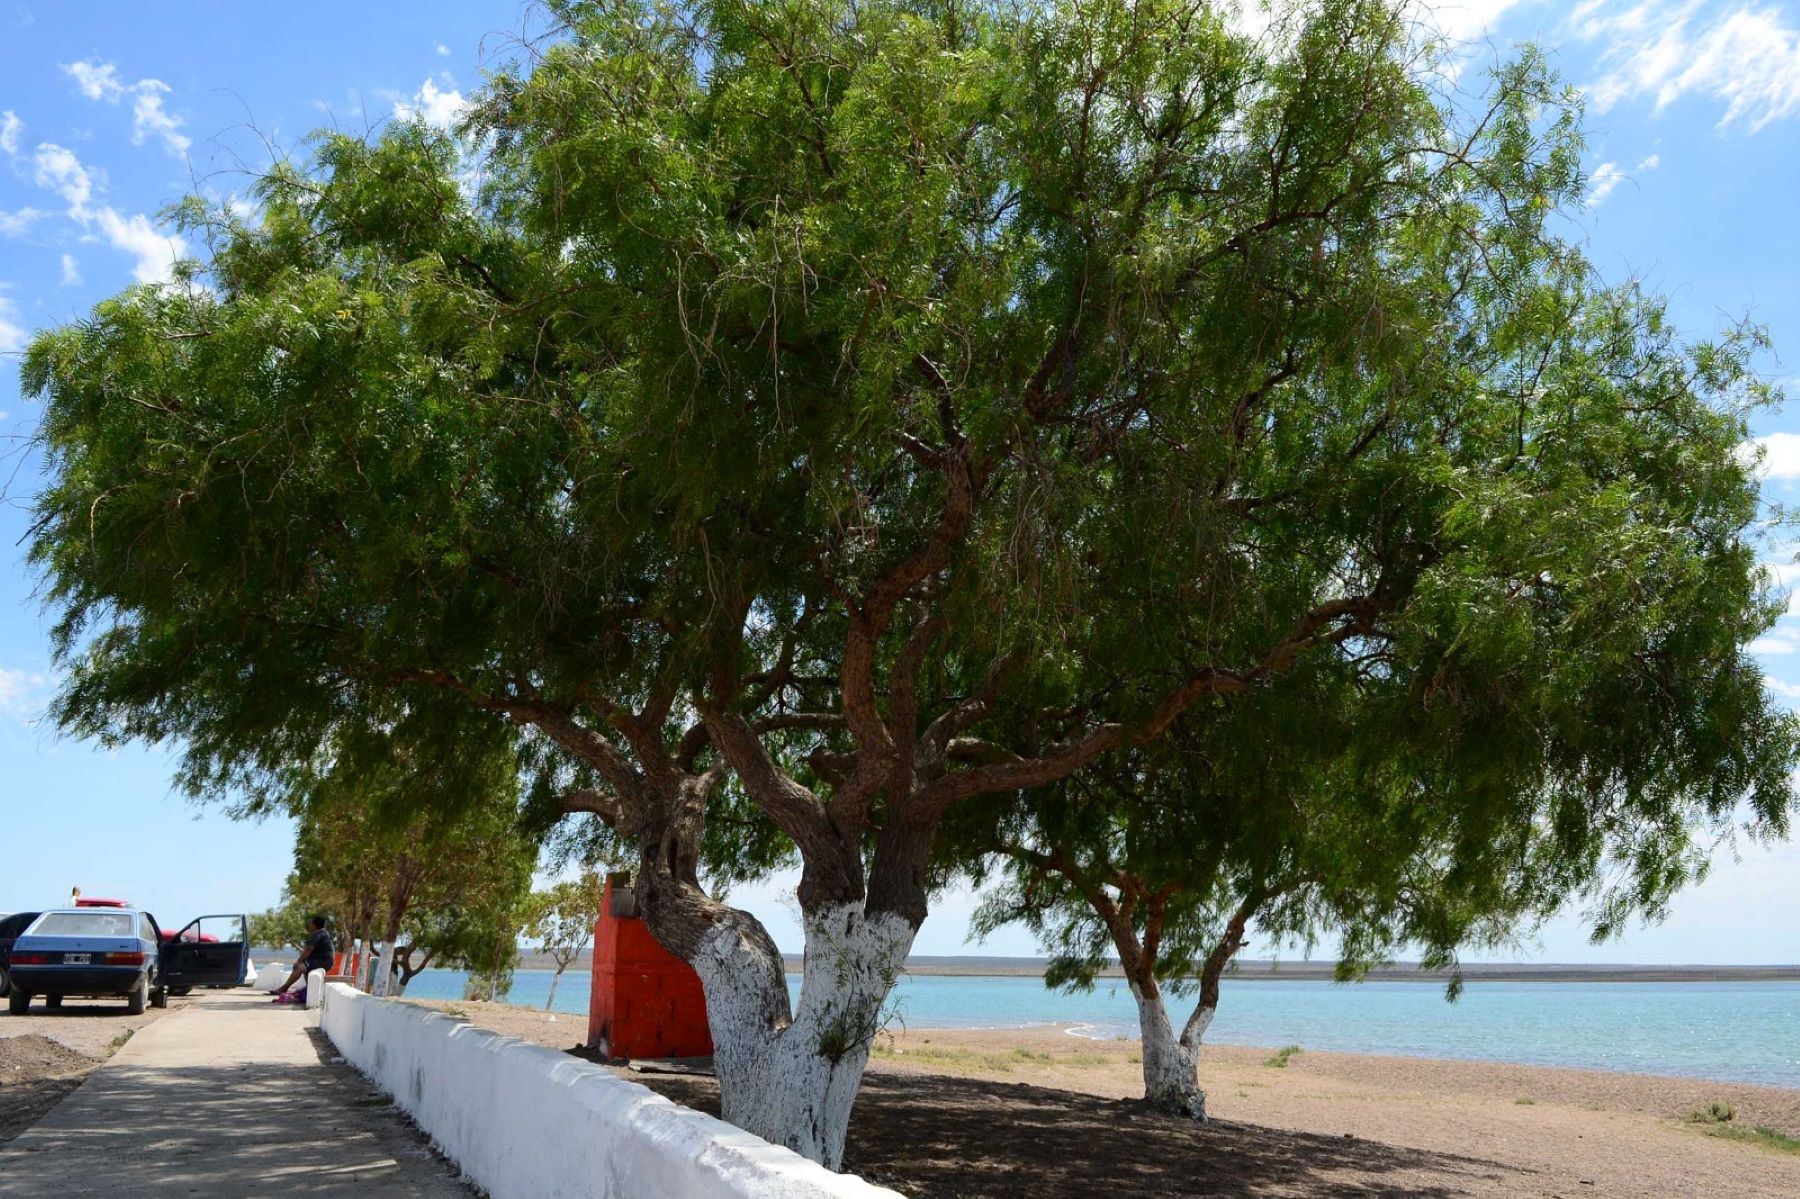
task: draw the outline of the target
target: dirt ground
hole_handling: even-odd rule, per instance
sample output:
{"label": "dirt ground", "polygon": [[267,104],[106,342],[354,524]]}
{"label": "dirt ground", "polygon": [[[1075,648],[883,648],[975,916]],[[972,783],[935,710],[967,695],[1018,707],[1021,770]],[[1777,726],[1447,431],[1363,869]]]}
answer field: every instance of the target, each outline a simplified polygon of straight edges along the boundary
{"label": "dirt ground", "polygon": [[[69,999],[55,1015],[36,1002],[25,1016],[12,1016],[0,1008],[0,1143],[5,1143],[27,1129],[77,1087],[89,1071],[112,1054],[132,1033],[166,1013],[153,1009],[140,1016],[128,1016],[121,1001]],[[170,999],[171,1011],[185,1001]]]}
{"label": "dirt ground", "polygon": [[[979,1196],[1083,1197],[1392,1195],[1397,1196],[1739,1196],[1789,1199],[1800,1194],[1800,1156],[1713,1135],[1684,1117],[1711,1102],[1731,1103],[1738,1128],[1758,1124],[1800,1137],[1800,1090],[1579,1070],[1298,1051],[1276,1068],[1267,1049],[1209,1047],[1201,1069],[1215,1120],[1203,1126],[1147,1112],[1131,1100],[1142,1093],[1136,1042],[1096,1042],[1043,1027],[1025,1030],[917,1030],[881,1039],[852,1119],[846,1168],[907,1195],[945,1199]],[[564,1049],[577,1047],[586,1029],[577,1017],[471,1002],[433,1004],[510,1035]],[[711,1078],[630,1072],[628,1076],[678,1101],[716,1112],[716,1089]]]}

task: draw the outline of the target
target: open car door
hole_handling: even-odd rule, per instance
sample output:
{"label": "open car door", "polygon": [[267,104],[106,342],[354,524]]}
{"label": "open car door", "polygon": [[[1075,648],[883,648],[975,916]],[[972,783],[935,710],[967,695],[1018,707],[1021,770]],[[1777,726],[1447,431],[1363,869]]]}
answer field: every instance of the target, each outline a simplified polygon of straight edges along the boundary
{"label": "open car door", "polygon": [[189,923],[178,934],[166,935],[160,948],[162,985],[173,990],[184,990],[195,987],[235,987],[243,984],[246,977],[249,950],[246,915],[204,915]]}

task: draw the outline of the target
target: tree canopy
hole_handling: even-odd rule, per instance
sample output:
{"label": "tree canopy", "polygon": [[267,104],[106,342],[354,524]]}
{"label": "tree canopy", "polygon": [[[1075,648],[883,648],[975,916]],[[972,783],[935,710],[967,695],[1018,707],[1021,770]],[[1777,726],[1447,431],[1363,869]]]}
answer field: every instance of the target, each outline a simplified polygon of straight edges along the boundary
{"label": "tree canopy", "polygon": [[[1242,700],[1319,659],[1392,675],[1389,720],[1427,768],[1475,780],[1502,758],[1555,755],[1641,825],[1744,803],[1766,825],[1785,819],[1794,736],[1741,651],[1777,608],[1754,562],[1755,478],[1739,454],[1747,413],[1773,396],[1754,371],[1755,329],[1684,343],[1654,297],[1599,281],[1555,223],[1580,194],[1578,104],[1534,52],[1494,71],[1479,106],[1452,103],[1403,11],[1379,0],[1321,0],[1284,13],[1259,37],[1199,0],[1049,4],[556,1],[557,34],[489,81],[458,140],[406,123],[367,140],[330,134],[258,182],[255,220],[190,200],[182,217],[209,250],[170,287],[136,287],[33,343],[24,362],[50,468],[32,539],[69,671],[54,711],[64,728],[105,738],[178,739],[192,789],[265,794],[324,743],[349,770],[400,747],[443,771],[517,752],[541,808],[595,814],[637,849],[646,920],[705,980],[726,1118],[836,1165],[874,1017],[946,867],[940,825],[972,800],[1055,784],[1105,754],[1149,744],[1190,708]],[[700,886],[708,823],[730,774],[763,850],[797,849],[810,965],[796,1009],[768,932]],[[1589,865],[1582,805],[1553,806],[1546,886],[1571,886]],[[1456,733],[1491,722],[1508,733],[1490,746]],[[1494,802],[1497,833],[1523,815]]]}

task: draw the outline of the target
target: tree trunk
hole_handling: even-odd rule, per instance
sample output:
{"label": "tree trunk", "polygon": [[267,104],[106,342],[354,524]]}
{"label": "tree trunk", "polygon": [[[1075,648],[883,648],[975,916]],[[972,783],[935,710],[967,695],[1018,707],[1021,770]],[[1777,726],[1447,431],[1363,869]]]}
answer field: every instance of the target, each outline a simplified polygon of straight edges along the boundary
{"label": "tree trunk", "polygon": [[695,869],[700,821],[696,818],[644,833],[636,890],[642,915],[660,943],[696,968],[704,990],[724,1120],[833,1169],[840,1169],[848,1120],[886,1000],[916,934],[917,924],[888,910],[869,915],[863,899],[811,903],[805,914],[805,971],[797,1010],[791,1009],[783,957],[764,927],[751,915],[711,899],[698,886]]}
{"label": "tree trunk", "polygon": [[1144,986],[1134,979],[1127,981],[1138,1008],[1146,1102],[1157,1110],[1198,1120],[1206,1120],[1205,1095],[1198,1082],[1197,1071],[1200,1035],[1210,1020],[1210,1009],[1204,1021],[1192,1020],[1180,1038],[1176,1036],[1159,988],[1153,978]]}
{"label": "tree trunk", "polygon": [[806,962],[800,997],[791,1022],[786,1019],[788,996],[782,959],[759,925],[751,935],[734,921],[708,934],[693,962],[705,987],[724,1119],[833,1169],[840,1169],[850,1112],[877,1032],[881,1029],[883,1006],[917,932],[905,919],[889,913],[866,917],[860,904],[838,904],[805,916]]}
{"label": "tree trunk", "polygon": [[552,1010],[555,996],[562,975],[566,969],[566,965],[559,965],[553,976],[545,1006],[546,1011]]}
{"label": "tree trunk", "polygon": [[380,949],[380,960],[379,973],[375,980],[373,993],[380,998],[391,995],[396,966],[393,960],[394,950],[403,916],[403,909],[390,907],[388,922]]}

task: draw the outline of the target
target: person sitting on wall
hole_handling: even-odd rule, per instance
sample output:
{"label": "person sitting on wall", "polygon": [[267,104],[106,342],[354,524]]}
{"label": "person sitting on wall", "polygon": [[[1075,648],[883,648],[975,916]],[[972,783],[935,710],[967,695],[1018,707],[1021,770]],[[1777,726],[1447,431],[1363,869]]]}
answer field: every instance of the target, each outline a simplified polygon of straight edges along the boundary
{"label": "person sitting on wall", "polygon": [[290,988],[298,982],[302,984],[299,993],[299,1001],[303,1003],[306,997],[305,977],[315,969],[329,972],[333,964],[335,955],[332,940],[326,929],[326,921],[323,915],[314,915],[309,919],[310,931],[304,946],[302,955],[289,977],[275,993],[275,1002],[283,1002]]}

